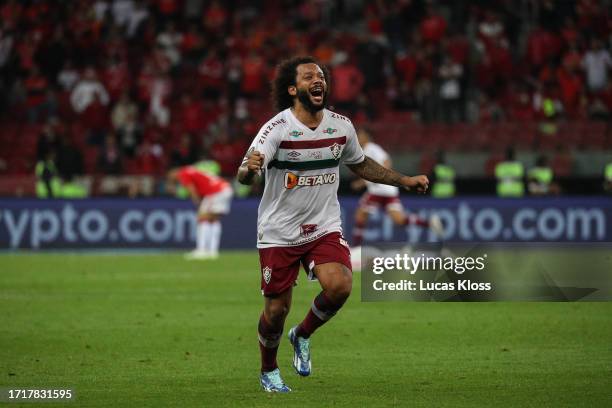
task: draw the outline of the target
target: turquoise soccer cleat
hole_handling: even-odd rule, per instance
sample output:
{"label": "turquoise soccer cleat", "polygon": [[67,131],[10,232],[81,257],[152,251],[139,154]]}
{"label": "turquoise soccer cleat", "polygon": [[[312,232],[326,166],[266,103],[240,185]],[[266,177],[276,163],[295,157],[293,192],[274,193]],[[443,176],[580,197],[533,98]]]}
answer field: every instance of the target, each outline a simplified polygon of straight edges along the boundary
{"label": "turquoise soccer cleat", "polygon": [[288,331],[288,337],[293,347],[294,351],[293,367],[300,376],[309,376],[311,372],[310,347],[309,339],[296,336],[296,327],[294,327]]}
{"label": "turquoise soccer cleat", "polygon": [[260,375],[260,383],[264,391],[269,392],[289,393],[292,390],[285,384],[280,375],[280,371],[277,367],[275,370],[269,372],[265,372]]}

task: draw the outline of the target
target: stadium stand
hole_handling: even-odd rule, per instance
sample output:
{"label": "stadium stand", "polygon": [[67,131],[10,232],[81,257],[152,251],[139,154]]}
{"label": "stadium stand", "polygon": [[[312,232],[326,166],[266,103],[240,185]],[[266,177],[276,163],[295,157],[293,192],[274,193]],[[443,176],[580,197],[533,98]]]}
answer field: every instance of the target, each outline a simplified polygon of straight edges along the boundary
{"label": "stadium stand", "polygon": [[[435,150],[458,153],[485,152],[473,178],[490,176],[501,151],[510,145],[523,152],[545,152],[559,176],[601,176],[601,162],[574,167],[573,160],[595,152],[609,154],[612,149],[612,93],[610,45],[612,29],[610,0],[583,0],[556,2],[537,0],[458,1],[450,0],[359,1],[275,0],[217,2],[201,0],[27,1],[7,0],[0,2],[0,194],[31,194],[33,190],[17,181],[31,182],[45,130],[55,133],[47,149],[58,150],[69,141],[82,154],[83,170],[75,174],[93,178],[110,174],[161,177],[173,162],[173,155],[186,145],[221,162],[223,175],[231,177],[249,141],[271,111],[268,85],[278,60],[296,54],[313,54],[346,80],[339,80],[329,104],[354,118],[355,124],[368,126],[380,144],[395,153],[422,152],[421,169],[432,169]],[[111,169],[103,161],[110,157],[118,162]],[[148,181],[146,191],[155,192]]]}

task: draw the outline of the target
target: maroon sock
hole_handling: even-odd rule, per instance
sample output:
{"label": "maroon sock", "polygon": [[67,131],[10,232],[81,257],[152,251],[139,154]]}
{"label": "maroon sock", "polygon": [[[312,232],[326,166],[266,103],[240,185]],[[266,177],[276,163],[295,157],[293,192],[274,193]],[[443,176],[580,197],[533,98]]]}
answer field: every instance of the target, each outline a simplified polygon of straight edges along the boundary
{"label": "maroon sock", "polygon": [[324,324],[335,315],[338,310],[342,307],[346,299],[345,299],[340,302],[333,303],[325,294],[323,290],[315,298],[311,307],[303,321],[297,326],[296,334],[298,337],[309,338],[312,333],[318,328]]}
{"label": "maroon sock", "polygon": [[259,344],[261,356],[261,372],[268,372],[278,368],[276,358],[282,332],[282,326],[279,330],[268,323],[263,313],[262,314],[259,321],[258,330]]}
{"label": "maroon sock", "polygon": [[363,230],[364,226],[363,223],[357,222],[356,222],[354,227],[353,229],[352,236],[353,246],[359,246],[362,244],[363,238]]}
{"label": "maroon sock", "polygon": [[404,225],[408,225],[412,224],[417,225],[421,227],[429,227],[429,221],[420,217],[416,215],[407,215],[404,222]]}

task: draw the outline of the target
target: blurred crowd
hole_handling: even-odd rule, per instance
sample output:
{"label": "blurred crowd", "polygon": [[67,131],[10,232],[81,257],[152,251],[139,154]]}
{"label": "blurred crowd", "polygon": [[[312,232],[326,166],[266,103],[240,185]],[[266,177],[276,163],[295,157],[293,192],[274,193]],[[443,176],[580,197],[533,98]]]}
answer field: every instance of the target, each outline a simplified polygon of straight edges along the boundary
{"label": "blurred crowd", "polygon": [[4,123],[22,121],[41,125],[36,150],[37,160],[68,158],[73,171],[162,175],[169,167],[191,163],[207,154],[220,163],[222,174],[232,176],[247,144],[270,113],[269,84],[279,60],[297,54],[311,54],[330,67],[333,80],[330,104],[360,123],[388,118],[388,112],[411,112],[402,118],[424,123],[560,120],[609,120],[612,110],[611,56],[612,8],[609,0],[472,0],[375,0],[261,0],[257,1],[175,0],[9,0],[0,2],[0,120]]}

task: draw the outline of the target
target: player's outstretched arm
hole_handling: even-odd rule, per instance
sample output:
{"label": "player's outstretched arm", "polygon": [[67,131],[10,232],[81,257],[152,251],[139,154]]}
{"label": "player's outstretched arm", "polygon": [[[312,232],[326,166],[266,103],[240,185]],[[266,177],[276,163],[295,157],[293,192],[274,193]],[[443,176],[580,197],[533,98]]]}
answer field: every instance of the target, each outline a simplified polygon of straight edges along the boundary
{"label": "player's outstretched arm", "polygon": [[264,161],[264,155],[259,152],[255,150],[249,153],[246,159],[238,169],[237,177],[238,181],[242,184],[248,185],[252,184],[255,175],[260,174]]}
{"label": "player's outstretched arm", "polygon": [[384,167],[372,159],[366,156],[364,161],[360,163],[348,165],[349,168],[356,174],[364,179],[372,182],[390,185],[404,188],[410,191],[414,190],[420,193],[423,193],[427,191],[429,184],[428,176],[422,175],[412,177],[404,175],[392,169]]}

